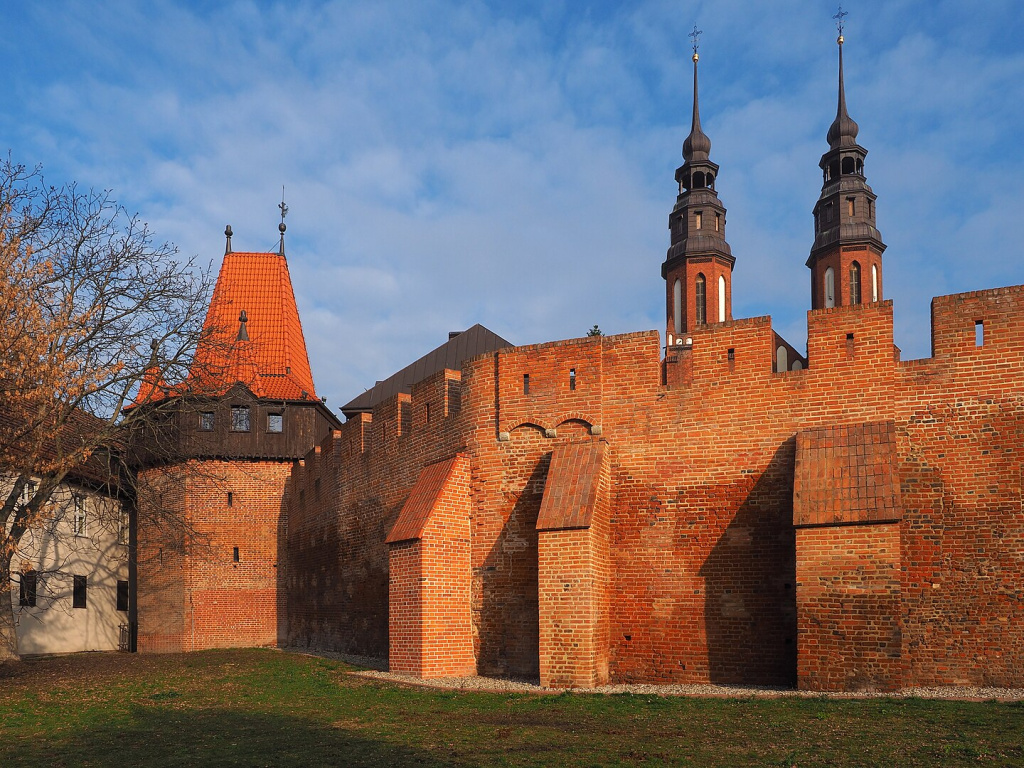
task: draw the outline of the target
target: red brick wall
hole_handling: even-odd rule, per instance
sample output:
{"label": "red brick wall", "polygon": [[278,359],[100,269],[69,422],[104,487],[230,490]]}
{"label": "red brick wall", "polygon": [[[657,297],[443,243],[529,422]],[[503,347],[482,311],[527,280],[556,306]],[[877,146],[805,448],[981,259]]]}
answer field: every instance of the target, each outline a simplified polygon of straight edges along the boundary
{"label": "red brick wall", "polygon": [[797,541],[798,687],[805,690],[890,690],[902,687],[902,672],[900,523],[799,528],[796,533]]}
{"label": "red brick wall", "polygon": [[[449,373],[435,376],[413,391],[410,401],[385,403],[370,418],[351,423],[292,475],[297,494],[304,488],[306,501],[291,510],[290,632],[293,641],[387,653],[387,551],[383,541],[424,465],[464,450],[470,458],[472,613],[477,665],[482,674],[539,674],[538,538],[535,528],[552,450],[567,441],[600,435],[610,446],[608,666],[612,681],[796,683],[798,667],[797,533],[792,526],[796,434],[805,430],[879,422],[894,423],[903,516],[899,579],[904,683],[969,680],[1024,684],[1024,619],[1020,602],[1020,505],[1024,355],[1022,287],[936,299],[933,360],[900,362],[893,343],[891,301],[809,312],[808,369],[773,373],[775,337],[768,318],[744,319],[692,330],[693,346],[666,368],[667,386],[662,384],[659,334],[647,333],[559,342],[486,354],[468,363],[462,373],[461,412],[425,422],[425,402],[445,403]],[[310,483],[317,472],[334,495],[314,503]],[[975,319],[985,320],[985,347],[973,347]],[[410,429],[401,428],[400,406],[412,409]]]}
{"label": "red brick wall", "polygon": [[[288,545],[292,563],[288,581],[288,644],[388,657],[388,587],[389,571],[386,538],[424,465],[453,456],[462,444],[462,422],[457,408],[459,372],[441,371],[415,387],[411,398],[403,394],[382,404],[373,415],[349,421],[293,470]],[[400,408],[411,409],[404,425]],[[428,424],[426,404],[431,404]]]}
{"label": "red brick wall", "polygon": [[609,507],[610,463],[604,444],[586,442],[559,447],[554,454],[538,526],[538,566],[540,681],[546,687],[592,687],[608,681],[609,595],[611,570],[609,547]]}
{"label": "red brick wall", "polygon": [[[468,456],[458,455],[449,461],[433,465],[424,472],[416,488],[430,493],[406,504],[389,538],[389,634],[391,671],[411,673],[423,677],[459,676],[476,673],[471,614],[470,472]],[[424,489],[421,484],[425,475],[432,470],[438,475],[432,487]]]}
{"label": "red brick wall", "polygon": [[[278,530],[284,523],[285,488],[292,462],[220,461],[191,461],[173,468],[146,470],[142,476],[151,480],[154,492],[140,497],[140,513],[148,523],[139,525],[139,650],[170,651],[210,648],[277,645],[279,637],[279,624],[284,618],[283,592],[279,588],[286,562],[278,548]],[[165,525],[162,530],[155,518],[173,519],[161,515],[161,506],[183,517],[186,527],[177,541],[173,526]],[[238,547],[238,562],[234,560],[234,547]],[[232,494],[230,507],[226,494]]]}

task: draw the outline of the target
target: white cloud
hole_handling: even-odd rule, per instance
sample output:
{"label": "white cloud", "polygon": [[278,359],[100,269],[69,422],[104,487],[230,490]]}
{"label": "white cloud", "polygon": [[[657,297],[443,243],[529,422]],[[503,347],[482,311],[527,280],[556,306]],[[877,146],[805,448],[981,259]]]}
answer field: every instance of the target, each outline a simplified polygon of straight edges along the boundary
{"label": "white cloud", "polygon": [[[669,240],[665,220],[674,202],[674,172],[689,125],[692,69],[687,34],[695,22],[704,32],[701,54],[701,114],[721,170],[717,189],[729,211],[727,233],[735,255],[734,315],[772,314],[777,329],[799,346],[805,334],[812,207],[820,190],[818,161],[835,108],[835,46],[830,13],[793,0],[765,6],[737,0],[702,2],[683,8],[669,0],[621,4],[444,2],[327,2],[198,4],[122,2],[38,4],[12,12],[6,42],[13,93],[0,133],[22,162],[44,162],[49,177],[109,188],[185,252],[219,259],[224,224],[231,222],[238,250],[276,248],[277,204],[283,183],[289,205],[287,249],[318,387],[337,406],[476,321],[521,344],[580,334],[596,322],[608,333],[663,327],[664,298],[660,267]],[[868,179],[878,194],[879,226],[887,242],[885,291],[896,300],[897,340],[909,357],[928,354],[928,299],[934,294],[1024,281],[1017,234],[1024,152],[1017,137],[1024,112],[1024,59],[1015,38],[1024,14],[1013,2],[986,3],[984,12],[941,1],[924,16],[918,3],[864,1],[849,19],[846,52],[848,98],[869,154]]]}

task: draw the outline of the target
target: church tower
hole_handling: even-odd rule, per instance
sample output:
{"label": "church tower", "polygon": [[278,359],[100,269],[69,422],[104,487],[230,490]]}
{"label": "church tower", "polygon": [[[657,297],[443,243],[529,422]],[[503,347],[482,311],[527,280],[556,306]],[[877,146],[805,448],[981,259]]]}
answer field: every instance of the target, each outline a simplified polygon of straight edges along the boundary
{"label": "church tower", "polygon": [[698,57],[696,41],[700,33],[695,27],[691,36],[694,40],[694,86],[691,130],[683,145],[683,165],[676,170],[678,189],[677,201],[669,217],[670,245],[661,272],[666,281],[667,343],[669,347],[685,344],[685,334],[698,326],[731,320],[731,276],[735,260],[725,239],[726,210],[714,190],[719,167],[709,159],[711,141],[701,129],[698,96]]}
{"label": "church tower", "polygon": [[821,158],[819,165],[823,173],[823,188],[813,211],[815,239],[806,265],[811,269],[812,309],[846,306],[882,300],[882,254],[886,247],[875,225],[875,195],[865,180],[864,161],[868,150],[857,144],[858,124],[848,115],[844,91],[842,18],[838,23],[839,75],[837,114],[827,133],[829,149]]}

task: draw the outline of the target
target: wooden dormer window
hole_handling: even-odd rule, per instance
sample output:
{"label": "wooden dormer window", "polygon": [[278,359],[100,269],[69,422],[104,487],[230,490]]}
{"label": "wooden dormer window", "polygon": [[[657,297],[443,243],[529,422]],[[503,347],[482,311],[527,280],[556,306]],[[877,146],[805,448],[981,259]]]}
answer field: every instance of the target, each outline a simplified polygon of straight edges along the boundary
{"label": "wooden dormer window", "polygon": [[246,406],[232,406],[231,411],[231,430],[238,432],[249,432],[251,428],[250,423],[250,408]]}

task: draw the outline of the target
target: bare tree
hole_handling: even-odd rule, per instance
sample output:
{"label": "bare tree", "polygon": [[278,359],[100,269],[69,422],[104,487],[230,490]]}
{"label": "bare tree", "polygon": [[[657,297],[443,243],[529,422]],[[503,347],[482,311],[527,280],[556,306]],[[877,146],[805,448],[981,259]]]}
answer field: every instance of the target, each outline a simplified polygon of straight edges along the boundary
{"label": "bare tree", "polygon": [[[148,454],[175,451],[174,438],[165,428],[171,411],[183,408],[195,349],[204,338],[203,321],[212,286],[211,268],[199,268],[195,258],[181,259],[172,245],[155,241],[146,224],[117,204],[107,192],[45,185],[39,169],[27,169],[8,158],[0,164],[0,426],[0,472],[7,480],[0,493],[0,659],[17,655],[17,635],[8,587],[12,576],[11,565],[27,532],[44,528],[53,517],[51,498],[67,477],[83,472],[131,494],[132,474],[124,468],[133,458],[126,445],[146,443]],[[143,407],[132,407],[140,391],[148,403]],[[180,382],[170,389],[163,382]]]}

